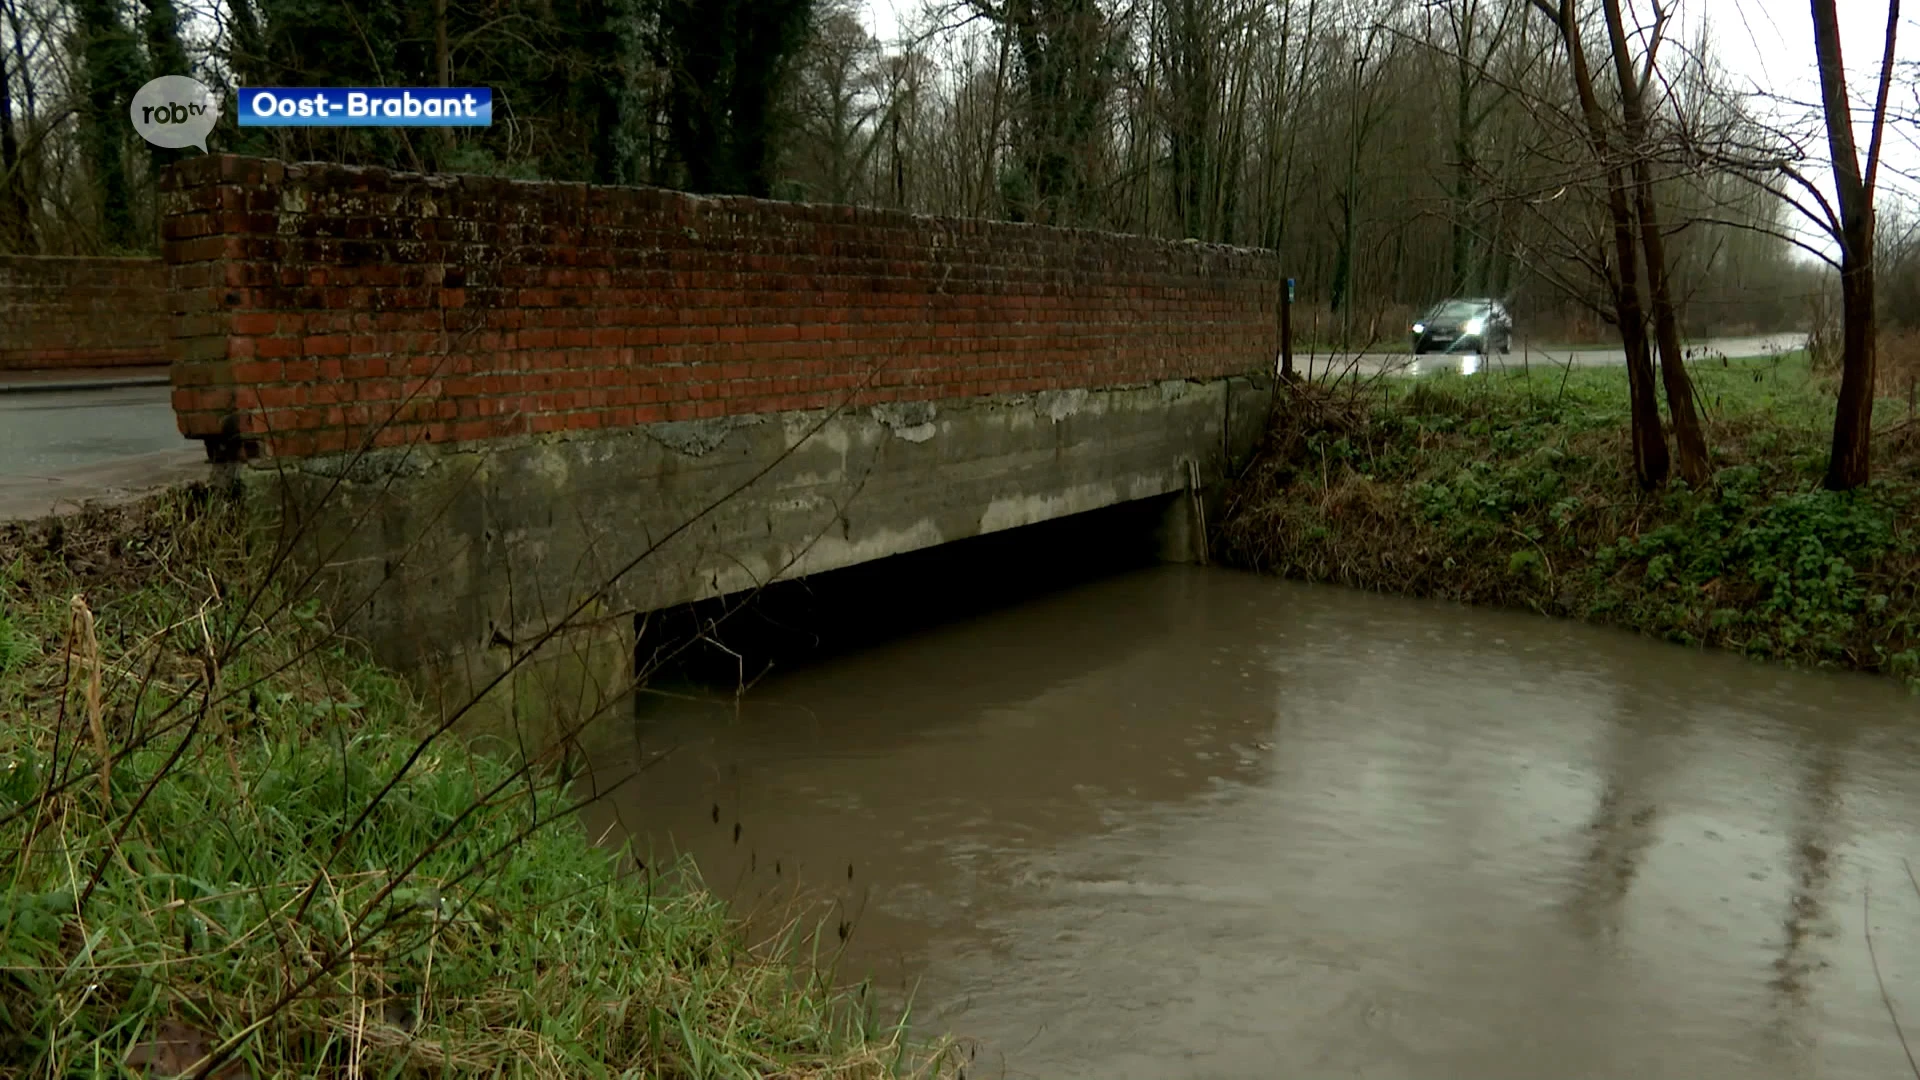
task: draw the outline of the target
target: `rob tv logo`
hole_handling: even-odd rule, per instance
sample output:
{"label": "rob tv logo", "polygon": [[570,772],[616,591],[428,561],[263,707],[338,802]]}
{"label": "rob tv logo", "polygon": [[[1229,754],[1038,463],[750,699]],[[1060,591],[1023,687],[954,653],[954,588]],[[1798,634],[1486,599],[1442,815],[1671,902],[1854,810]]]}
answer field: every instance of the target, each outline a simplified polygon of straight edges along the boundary
{"label": "rob tv logo", "polygon": [[208,87],[190,77],[170,75],[151,80],[134,94],[129,107],[129,118],[137,133],[150,144],[168,148],[196,147],[207,152],[206,138],[220,117],[220,103]]}

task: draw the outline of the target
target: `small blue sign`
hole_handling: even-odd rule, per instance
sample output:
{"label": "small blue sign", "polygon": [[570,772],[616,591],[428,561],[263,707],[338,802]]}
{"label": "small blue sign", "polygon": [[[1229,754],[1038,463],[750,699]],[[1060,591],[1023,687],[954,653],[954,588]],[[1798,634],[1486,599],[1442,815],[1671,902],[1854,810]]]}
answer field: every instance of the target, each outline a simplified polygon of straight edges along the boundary
{"label": "small blue sign", "polygon": [[407,87],[296,88],[292,87],[256,88],[238,90],[238,125],[244,127],[490,127],[492,118],[491,90],[484,88]]}

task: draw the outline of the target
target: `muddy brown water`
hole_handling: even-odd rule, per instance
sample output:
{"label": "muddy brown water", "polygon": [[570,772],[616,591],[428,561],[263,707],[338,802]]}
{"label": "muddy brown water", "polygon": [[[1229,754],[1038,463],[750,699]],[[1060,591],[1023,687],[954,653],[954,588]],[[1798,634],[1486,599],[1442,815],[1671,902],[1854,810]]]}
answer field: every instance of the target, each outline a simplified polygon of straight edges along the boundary
{"label": "muddy brown water", "polygon": [[740,704],[656,699],[597,750],[594,775],[608,779],[656,749],[672,754],[591,814],[595,824],[687,852],[741,912],[774,910],[795,884],[852,919],[841,975],[870,974],[889,1002],[913,990],[915,1026],[973,1039],[976,1077],[1655,1078],[1911,1076],[1886,1000],[1920,1045],[1920,894],[1905,864],[1920,853],[1920,703],[1890,679],[1787,671],[1593,627],[1193,568],[1161,567],[1122,575],[762,681]]}

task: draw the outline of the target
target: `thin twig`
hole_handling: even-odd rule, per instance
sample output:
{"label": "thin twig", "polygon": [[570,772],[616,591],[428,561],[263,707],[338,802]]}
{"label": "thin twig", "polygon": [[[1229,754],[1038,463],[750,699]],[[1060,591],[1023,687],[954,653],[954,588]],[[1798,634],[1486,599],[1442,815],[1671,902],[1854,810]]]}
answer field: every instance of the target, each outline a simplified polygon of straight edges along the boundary
{"label": "thin twig", "polygon": [[[1881,973],[1872,937],[1870,909],[1870,887],[1863,885],[1863,914],[1865,941],[1880,994],[1913,1075],[1920,1080],[1920,1061],[1917,1061],[1905,1035],[1895,1007]],[[1908,872],[1911,881],[1912,873],[1909,867]]]}

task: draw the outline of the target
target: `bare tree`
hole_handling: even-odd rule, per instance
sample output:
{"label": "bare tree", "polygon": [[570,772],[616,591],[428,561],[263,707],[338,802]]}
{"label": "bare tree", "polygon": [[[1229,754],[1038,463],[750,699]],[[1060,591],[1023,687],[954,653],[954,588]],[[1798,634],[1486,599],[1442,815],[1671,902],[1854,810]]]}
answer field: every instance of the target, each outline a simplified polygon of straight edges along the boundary
{"label": "bare tree", "polygon": [[817,6],[813,26],[795,81],[794,130],[792,134],[801,182],[810,196],[838,203],[852,202],[861,176],[879,144],[872,129],[882,109],[877,94],[879,44],[868,34],[851,5],[842,0]]}
{"label": "bare tree", "polygon": [[1870,478],[1872,419],[1876,377],[1874,270],[1874,199],[1894,60],[1900,0],[1889,0],[1881,70],[1872,118],[1869,147],[1863,174],[1857,150],[1834,0],[1811,0],[1815,48],[1838,213],[1823,205],[1841,253],[1842,373],[1826,487],[1844,491],[1864,485]]}
{"label": "bare tree", "polygon": [[[813,4],[626,0],[492,6],[426,0],[401,10],[407,79],[489,81],[518,119],[439,150],[379,132],[217,132],[227,148],[311,158],[573,179],[633,180],[1028,220],[1276,247],[1297,284],[1301,331],[1330,343],[1350,310],[1355,336],[1369,336],[1451,290],[1503,296],[1536,339],[1590,341],[1615,314],[1607,276],[1619,263],[1566,52],[1527,0],[929,0],[898,42],[876,43],[850,4],[820,0],[813,20],[787,23]],[[0,126],[0,245],[68,254],[103,250],[100,185],[80,120],[91,108],[78,0],[0,0],[0,46],[9,47]],[[1771,330],[1798,286],[1773,209],[1776,193],[1730,187],[1731,166],[1700,159],[1672,165],[1679,96],[1665,72],[1643,91],[1672,323],[1703,332],[1728,317]],[[289,0],[129,0],[126,12],[179,7],[186,55],[218,81],[298,83],[366,68],[389,46],[313,33],[373,0],[318,7]],[[1623,165],[1630,214],[1639,189],[1611,78],[1597,92],[1610,148]],[[128,168],[138,235],[151,241],[150,169]],[[1663,324],[1660,275],[1648,265],[1635,280],[1655,330]],[[783,79],[788,28],[803,32],[796,80]],[[176,50],[148,33],[133,42],[154,60]],[[1621,5],[1635,54],[1646,49],[1631,3]],[[746,27],[784,11],[771,36]],[[1685,472],[1688,442],[1682,408],[1676,428]],[[1575,0],[1596,28],[1599,0]],[[144,165],[151,153],[129,143],[129,161]],[[1636,254],[1651,235],[1635,217]],[[402,77],[390,64],[365,78]]]}
{"label": "bare tree", "polygon": [[[1488,246],[1473,219],[1479,202],[1479,149],[1483,127],[1512,91],[1512,85],[1493,77],[1492,60],[1515,32],[1524,39],[1530,29],[1522,7],[1506,0],[1498,0],[1496,10],[1488,13],[1488,0],[1457,0],[1442,6],[1453,70],[1451,253],[1451,289],[1456,293],[1481,292],[1488,288]],[[1490,13],[1494,21],[1490,27],[1486,21]]]}
{"label": "bare tree", "polygon": [[1634,205],[1647,272],[1654,325],[1660,353],[1659,367],[1675,438],[1681,475],[1695,487],[1707,482],[1711,466],[1689,376],[1685,370],[1678,323],[1672,299],[1667,260],[1654,186],[1645,98],[1655,74],[1655,61],[1668,19],[1667,9],[1654,0],[1654,24],[1649,32],[1640,70],[1635,72],[1619,0],[1604,0],[1604,10],[1620,98],[1625,137],[1633,176]]}
{"label": "bare tree", "polygon": [[1350,335],[1350,318],[1353,306],[1362,193],[1358,183],[1369,142],[1393,111],[1395,88],[1386,76],[1394,67],[1401,38],[1396,35],[1382,35],[1380,22],[1363,27],[1355,25],[1347,30],[1345,60],[1351,72],[1345,111],[1348,127],[1343,190],[1337,194],[1338,236],[1333,272],[1329,290],[1332,307],[1343,314],[1343,344]]}
{"label": "bare tree", "polygon": [[34,239],[18,127],[15,119],[13,83],[28,76],[23,64],[16,64],[18,20],[13,10],[13,0],[7,0],[8,19],[0,21],[0,250],[33,251],[37,246]]}
{"label": "bare tree", "polygon": [[1308,0],[1301,27],[1296,33],[1294,4],[1282,2],[1273,27],[1272,60],[1265,129],[1263,221],[1259,234],[1266,245],[1280,249],[1286,240],[1289,205],[1293,196],[1297,146],[1302,125],[1297,110],[1307,94],[1312,67],[1312,52],[1321,0]]}
{"label": "bare tree", "polygon": [[1605,173],[1607,206],[1612,228],[1613,259],[1605,264],[1626,361],[1629,384],[1633,456],[1636,479],[1649,490],[1665,482],[1672,462],[1661,426],[1637,268],[1639,260],[1626,169],[1611,144],[1606,117],[1594,87],[1582,39],[1580,18],[1574,0],[1534,0],[1535,6],[1556,23],[1570,63],[1570,69],[1593,158]]}
{"label": "bare tree", "polygon": [[1168,149],[1168,176],[1174,220],[1179,236],[1231,242],[1234,235],[1248,147],[1248,103],[1252,90],[1257,34],[1264,7],[1239,0],[1155,0],[1154,23],[1148,57],[1148,85],[1158,88],[1149,105],[1158,105]]}

